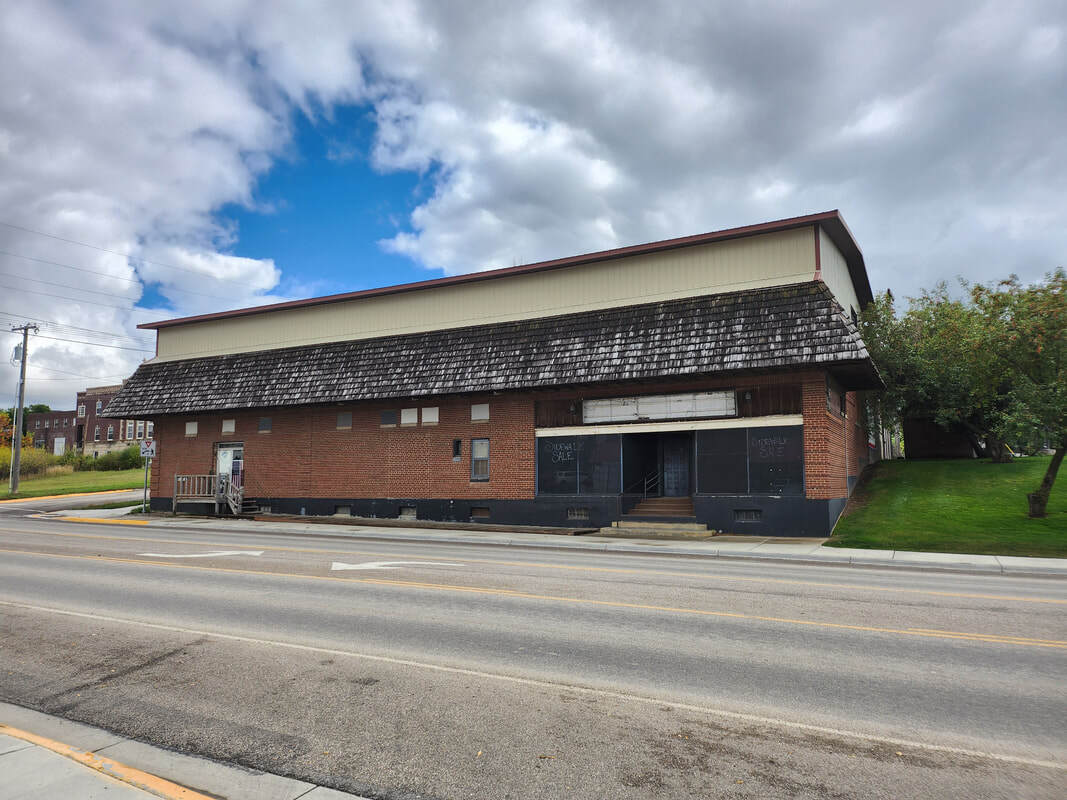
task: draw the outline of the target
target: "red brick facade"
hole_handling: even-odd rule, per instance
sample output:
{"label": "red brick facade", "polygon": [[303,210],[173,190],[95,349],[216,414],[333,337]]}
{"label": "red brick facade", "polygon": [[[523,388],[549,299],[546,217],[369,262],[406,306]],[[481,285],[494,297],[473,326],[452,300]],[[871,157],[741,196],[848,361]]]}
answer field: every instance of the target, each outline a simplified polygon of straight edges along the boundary
{"label": "red brick facade", "polygon": [[[416,401],[364,403],[169,417],[157,421],[156,432],[160,452],[152,472],[152,493],[158,499],[172,496],[174,476],[214,472],[214,445],[225,441],[243,442],[246,496],[260,498],[380,498],[532,499],[535,495],[535,405],[538,400],[602,397],[750,387],[789,383],[802,385],[806,498],[816,500],[847,497],[849,477],[856,477],[868,458],[867,439],[853,393],[847,395],[848,418],[828,408],[827,379],[821,370],[781,374],[588,388],[535,393],[440,397]],[[490,481],[471,481],[471,439],[490,439]],[[382,411],[399,411],[403,408],[419,408],[418,424],[382,427]],[[487,402],[491,412],[487,421],[471,421],[471,405]],[[438,424],[422,424],[422,408],[437,407]],[[338,414],[352,413],[350,429],[338,429]],[[271,432],[258,432],[260,417],[271,417]],[[198,422],[197,436],[185,436],[186,421]],[[234,433],[222,434],[223,419],[235,421]],[[461,456],[453,459],[453,440],[461,440]]]}

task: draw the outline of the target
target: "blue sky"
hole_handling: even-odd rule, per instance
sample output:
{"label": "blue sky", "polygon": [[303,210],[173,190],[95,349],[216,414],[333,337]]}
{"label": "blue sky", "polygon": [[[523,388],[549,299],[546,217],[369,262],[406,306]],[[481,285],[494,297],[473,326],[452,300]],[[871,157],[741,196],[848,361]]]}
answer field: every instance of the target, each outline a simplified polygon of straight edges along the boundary
{"label": "blue sky", "polygon": [[320,295],[420,280],[441,275],[441,270],[426,270],[407,257],[385,252],[378,242],[403,230],[420,196],[425,195],[425,183],[416,172],[374,170],[369,163],[375,128],[370,106],[339,106],[327,117],[293,113],[293,143],[258,184],[252,207],[230,204],[219,210],[219,219],[234,223],[238,239],[231,252],[254,259],[272,258],[283,270],[282,292]]}

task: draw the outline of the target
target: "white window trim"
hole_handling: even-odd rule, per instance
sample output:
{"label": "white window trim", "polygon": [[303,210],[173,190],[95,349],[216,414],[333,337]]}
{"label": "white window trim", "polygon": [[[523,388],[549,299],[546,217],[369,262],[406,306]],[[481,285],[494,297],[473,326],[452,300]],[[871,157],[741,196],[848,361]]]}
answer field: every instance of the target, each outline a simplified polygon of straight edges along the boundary
{"label": "white window trim", "polygon": [[739,417],[715,420],[681,421],[654,423],[632,423],[572,426],[553,428],[540,428],[535,431],[536,438],[564,436],[582,436],[598,434],[631,433],[646,433],[716,429],[749,428],[803,425],[803,414],[789,414],[787,415],[772,415],[757,417]]}

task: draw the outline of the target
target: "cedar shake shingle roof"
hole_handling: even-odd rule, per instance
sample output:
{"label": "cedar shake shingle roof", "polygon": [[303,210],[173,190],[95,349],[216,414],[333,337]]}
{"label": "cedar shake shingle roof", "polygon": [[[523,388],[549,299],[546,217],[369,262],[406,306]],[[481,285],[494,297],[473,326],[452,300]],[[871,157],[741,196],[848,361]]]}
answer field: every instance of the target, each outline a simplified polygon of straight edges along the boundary
{"label": "cedar shake shingle roof", "polygon": [[170,414],[540,388],[552,386],[685,377],[753,370],[761,371],[822,366],[834,371],[848,388],[881,388],[880,380],[856,328],[821,281],[517,321],[281,349],[142,364],[104,412],[111,417],[148,417]]}

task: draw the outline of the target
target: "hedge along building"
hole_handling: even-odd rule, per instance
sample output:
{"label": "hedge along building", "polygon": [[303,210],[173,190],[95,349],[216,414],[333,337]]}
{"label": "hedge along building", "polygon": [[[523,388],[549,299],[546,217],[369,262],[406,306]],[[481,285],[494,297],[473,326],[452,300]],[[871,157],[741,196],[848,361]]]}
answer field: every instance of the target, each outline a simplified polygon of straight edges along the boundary
{"label": "hedge along building", "polygon": [[246,505],[278,512],[528,523],[548,525],[605,525],[626,515],[692,517],[714,529],[773,534],[819,535],[830,531],[859,472],[872,455],[854,392],[882,386],[855,325],[855,313],[873,298],[862,255],[838,211],[493,271],[142,325],[157,332],[157,355],[130,378],[105,413],[154,420],[159,453],[152,472],[152,507],[170,510],[176,494],[197,495],[220,473],[242,488]]}

